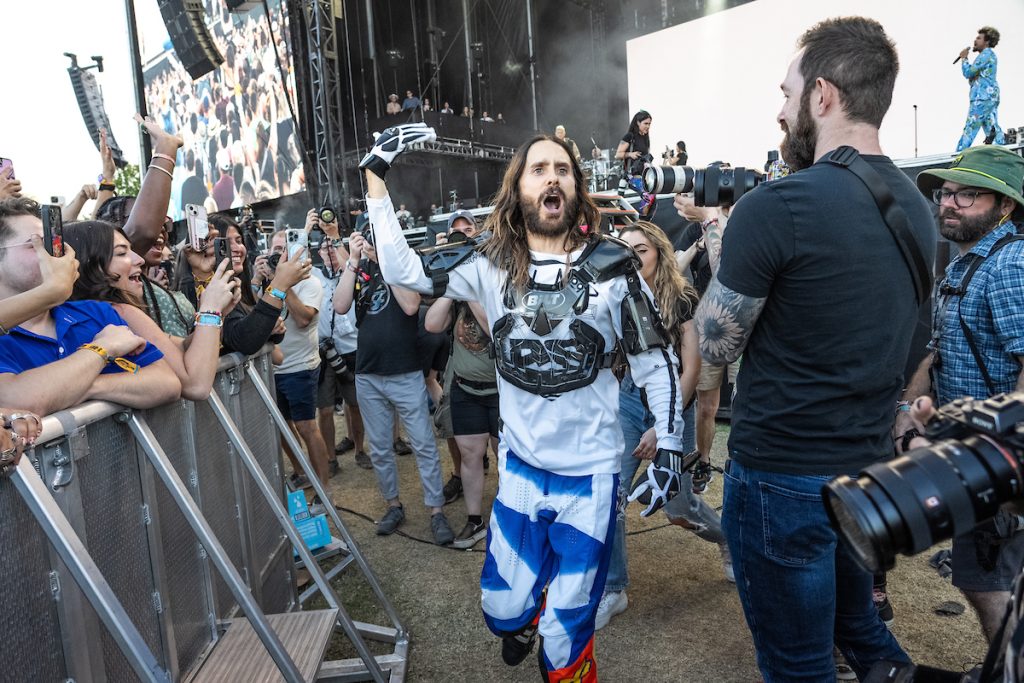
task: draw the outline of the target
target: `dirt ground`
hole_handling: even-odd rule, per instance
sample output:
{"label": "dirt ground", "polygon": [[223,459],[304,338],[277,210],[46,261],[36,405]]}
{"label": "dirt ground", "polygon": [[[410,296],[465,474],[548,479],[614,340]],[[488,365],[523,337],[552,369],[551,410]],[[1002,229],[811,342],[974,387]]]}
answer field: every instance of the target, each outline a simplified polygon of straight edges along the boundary
{"label": "dirt ground", "polygon": [[[629,608],[597,634],[596,651],[601,681],[695,681],[722,682],[759,680],[752,645],[734,586],[725,580],[717,547],[680,528],[667,525],[663,515],[643,520],[633,505],[628,513]],[[399,457],[402,490],[407,517],[400,536],[376,537],[371,519],[377,520],[384,510],[373,472],[356,467],[351,452],[341,457],[342,471],[331,481],[336,504],[344,509],[342,519],[367,558],[412,637],[407,680],[427,682],[490,680],[534,682],[540,680],[535,657],[512,669],[501,662],[499,641],[487,631],[480,612],[479,577],[484,556],[482,540],[472,552],[447,549],[430,544],[429,516],[423,505],[414,456]],[[913,558],[901,558],[888,579],[889,594],[895,610],[894,633],[915,662],[964,672],[983,659],[986,647],[977,622],[969,606],[963,615],[951,617],[935,614],[934,608],[947,600],[966,604],[962,596],[927,563],[934,549]],[[383,625],[387,623],[368,588],[353,568],[337,580],[342,600],[355,619]],[[466,520],[463,499],[444,508],[456,534]],[[728,426],[720,426],[712,458],[716,465],[723,466]],[[339,636],[332,645],[329,658],[353,657],[352,647]],[[493,467],[486,478],[484,508],[488,511],[498,482]],[[721,505],[722,479],[718,474],[705,495],[716,508]],[[446,449],[442,449],[445,481],[451,468]]]}

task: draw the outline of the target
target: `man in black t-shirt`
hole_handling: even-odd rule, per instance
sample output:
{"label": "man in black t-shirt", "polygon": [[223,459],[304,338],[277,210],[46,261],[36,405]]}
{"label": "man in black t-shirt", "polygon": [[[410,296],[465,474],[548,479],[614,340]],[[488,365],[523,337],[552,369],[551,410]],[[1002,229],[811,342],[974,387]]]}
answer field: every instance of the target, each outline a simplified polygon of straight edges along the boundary
{"label": "man in black t-shirt", "polygon": [[[781,154],[796,173],[761,186],[743,197],[731,211],[720,265],[697,312],[696,321],[704,360],[721,364],[743,356],[729,442],[723,515],[742,605],[753,635],[760,669],[766,681],[834,680],[833,642],[861,680],[878,660],[908,661],[906,655],[884,625],[872,601],[872,578],[837,541],[821,502],[821,486],[834,475],[854,472],[891,454],[890,428],[918,310],[911,274],[868,189],[848,170],[820,159],[842,145],[855,147],[887,186],[907,216],[929,263],[934,258],[934,225],[929,207],[911,182],[881,153],[877,130],[889,106],[898,67],[895,48],[877,21],[849,17],[824,21],[806,32],[781,88],[786,99],[778,119],[785,133]],[[722,236],[714,225],[705,238],[711,244]]]}
{"label": "man in black t-shirt", "polygon": [[444,514],[440,459],[429,417],[426,388],[417,341],[420,295],[406,289],[385,284],[376,261],[376,252],[360,233],[354,233],[349,242],[350,258],[335,292],[334,307],[342,315],[355,303],[358,332],[355,373],[357,393],[373,466],[381,493],[387,504],[387,510],[377,527],[377,535],[390,535],[404,522],[405,512],[399,496],[397,463],[393,449],[394,417],[396,411],[401,419],[417,462],[426,506],[430,509],[433,538],[438,545],[446,545],[454,541],[454,534]]}

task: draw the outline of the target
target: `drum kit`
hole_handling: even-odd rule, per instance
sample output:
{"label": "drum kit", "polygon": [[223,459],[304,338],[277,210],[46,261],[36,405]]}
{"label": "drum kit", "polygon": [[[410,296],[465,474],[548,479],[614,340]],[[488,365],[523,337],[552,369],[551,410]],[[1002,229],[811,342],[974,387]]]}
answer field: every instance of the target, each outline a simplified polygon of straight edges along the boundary
{"label": "drum kit", "polygon": [[618,189],[619,181],[623,173],[623,167],[622,162],[614,159],[613,150],[609,149],[600,150],[596,148],[592,151],[592,158],[581,163],[585,179],[587,180],[589,192],[594,193],[599,192],[614,191]]}

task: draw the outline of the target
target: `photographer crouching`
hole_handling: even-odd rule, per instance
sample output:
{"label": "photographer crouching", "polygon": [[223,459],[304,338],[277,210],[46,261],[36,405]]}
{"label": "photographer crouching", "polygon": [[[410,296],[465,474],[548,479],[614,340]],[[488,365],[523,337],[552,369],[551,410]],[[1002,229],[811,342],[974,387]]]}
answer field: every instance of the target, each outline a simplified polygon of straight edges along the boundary
{"label": "photographer crouching", "polygon": [[[895,47],[878,22],[857,16],[822,21],[801,36],[798,51],[781,86],[786,101],[777,118],[785,134],[781,154],[795,173],[759,186],[741,198],[732,209],[718,267],[695,316],[704,361],[728,364],[743,355],[732,418],[722,520],[731,553],[739,594],[765,682],[835,680],[834,643],[861,679],[878,660],[907,661],[908,657],[885,626],[872,601],[872,577],[837,539],[822,503],[821,486],[834,475],[854,473],[891,455],[892,407],[903,386],[902,370],[908,355],[919,306],[930,290],[929,270],[913,264],[933,262],[935,238],[930,208],[907,177],[882,153],[877,132],[890,104],[899,64]],[[919,259],[906,260],[888,219],[878,208],[884,198],[902,215],[903,234],[917,247]]]}

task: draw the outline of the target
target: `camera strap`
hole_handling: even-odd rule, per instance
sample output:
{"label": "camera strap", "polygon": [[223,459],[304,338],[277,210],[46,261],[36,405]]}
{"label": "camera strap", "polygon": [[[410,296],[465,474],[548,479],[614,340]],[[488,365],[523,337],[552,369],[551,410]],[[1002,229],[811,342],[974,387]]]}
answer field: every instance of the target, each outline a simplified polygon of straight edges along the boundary
{"label": "camera strap", "polygon": [[880,212],[887,227],[892,235],[911,274],[916,299],[919,306],[925,302],[930,294],[932,285],[931,269],[925,258],[923,249],[911,228],[906,214],[896,201],[884,180],[876,170],[860,156],[859,152],[852,147],[844,145],[837,148],[825,157],[824,161],[847,169],[859,178],[871,194]]}

